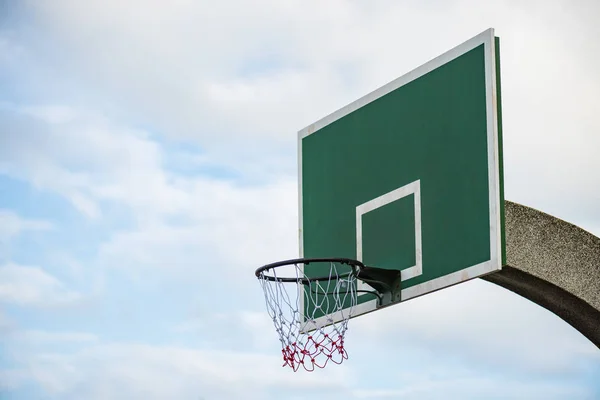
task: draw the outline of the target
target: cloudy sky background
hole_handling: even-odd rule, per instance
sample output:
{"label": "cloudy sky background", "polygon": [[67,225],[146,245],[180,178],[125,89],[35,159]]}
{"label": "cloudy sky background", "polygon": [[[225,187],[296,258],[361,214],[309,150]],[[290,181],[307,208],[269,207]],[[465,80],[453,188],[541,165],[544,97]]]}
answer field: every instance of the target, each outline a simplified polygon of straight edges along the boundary
{"label": "cloudy sky background", "polygon": [[263,297],[252,271],[263,263],[297,256],[296,131],[492,26],[501,39],[506,198],[558,216],[600,236],[600,127],[598,97],[600,90],[600,6],[595,0],[414,1],[268,0],[242,1],[140,0],[32,1],[0,0],[0,397],[12,399],[310,399],[453,398],[593,399],[600,398],[600,351],[586,339],[551,313],[494,285],[477,280],[351,321],[348,339],[351,360],[318,373],[295,373],[281,368],[277,339],[264,310]]}

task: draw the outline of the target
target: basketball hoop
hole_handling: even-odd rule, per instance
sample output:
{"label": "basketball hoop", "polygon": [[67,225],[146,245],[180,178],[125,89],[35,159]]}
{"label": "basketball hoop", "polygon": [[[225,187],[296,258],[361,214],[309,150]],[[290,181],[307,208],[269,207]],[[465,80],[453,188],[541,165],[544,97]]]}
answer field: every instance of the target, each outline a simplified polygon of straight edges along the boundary
{"label": "basketball hoop", "polygon": [[[330,258],[312,259],[304,258],[283,261],[266,265],[255,271],[263,289],[268,312],[273,322],[282,346],[283,366],[290,366],[295,372],[301,367],[308,371],[312,371],[316,368],[323,368],[330,362],[340,364],[348,357],[344,344],[344,338],[347,328],[348,321],[357,302],[356,283],[357,276],[364,265],[358,261],[342,258]],[[321,276],[310,276],[307,272],[307,265],[319,265],[313,270],[328,271]],[[288,277],[279,276],[284,268]]]}
{"label": "basketball hoop", "polygon": [[[378,307],[399,300],[400,271],[382,269],[364,266],[360,261],[346,258],[301,258],[272,263],[257,269],[255,274],[261,284],[264,293],[268,314],[272,320],[282,346],[283,366],[287,366],[296,371],[301,368],[311,372],[316,368],[324,368],[329,362],[340,364],[349,357],[343,344],[349,321],[357,304],[359,292],[368,293],[376,297]],[[357,290],[358,279],[369,284],[374,290]]]}

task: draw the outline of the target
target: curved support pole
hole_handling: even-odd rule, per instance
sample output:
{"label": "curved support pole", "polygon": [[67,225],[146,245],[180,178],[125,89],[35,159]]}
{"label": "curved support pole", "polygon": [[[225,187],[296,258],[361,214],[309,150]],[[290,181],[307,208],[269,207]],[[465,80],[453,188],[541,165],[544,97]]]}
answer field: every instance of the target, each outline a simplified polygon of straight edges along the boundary
{"label": "curved support pole", "polygon": [[507,265],[500,271],[481,278],[485,280],[497,284],[530,300],[554,313],[572,326],[600,348],[600,239],[578,227],[547,214],[525,206],[505,201],[506,219],[506,255]]}
{"label": "curved support pole", "polygon": [[511,291],[549,310],[571,325],[600,348],[600,311],[590,305],[576,296],[548,282],[513,267],[505,266],[502,271],[485,276],[481,279],[491,282]]}

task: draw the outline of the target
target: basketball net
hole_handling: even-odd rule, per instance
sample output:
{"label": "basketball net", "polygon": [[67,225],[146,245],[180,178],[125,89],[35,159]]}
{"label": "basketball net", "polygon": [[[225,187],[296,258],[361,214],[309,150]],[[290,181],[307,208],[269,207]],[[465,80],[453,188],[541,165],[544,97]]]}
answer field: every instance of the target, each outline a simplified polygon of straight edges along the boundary
{"label": "basketball net", "polygon": [[292,368],[295,372],[301,368],[311,372],[316,368],[323,368],[330,362],[340,365],[348,356],[344,344],[344,339],[350,317],[357,302],[356,275],[344,273],[342,264],[338,262],[329,262],[329,280],[311,280],[298,264],[290,264],[286,274],[293,275],[289,270],[293,268],[295,275],[295,282],[288,279],[285,282],[277,278],[277,267],[268,272],[272,279],[265,279],[266,271],[261,272],[258,277],[264,292],[268,313],[273,322],[282,347],[283,366]]}

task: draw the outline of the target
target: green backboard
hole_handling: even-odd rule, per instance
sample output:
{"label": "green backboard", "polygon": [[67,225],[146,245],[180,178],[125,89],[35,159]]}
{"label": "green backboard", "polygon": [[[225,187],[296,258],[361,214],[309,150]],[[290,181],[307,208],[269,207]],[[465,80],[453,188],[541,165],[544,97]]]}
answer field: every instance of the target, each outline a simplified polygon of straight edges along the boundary
{"label": "green backboard", "polygon": [[[358,259],[368,266],[400,270],[402,279],[401,302],[502,269],[504,256],[502,160],[498,39],[490,29],[429,62],[304,129],[299,132],[300,257],[344,257]],[[378,303],[372,294],[361,292],[353,316],[364,314],[378,309]],[[325,271],[305,270],[306,275],[319,275]],[[370,290],[368,284],[360,283],[358,290]]]}

